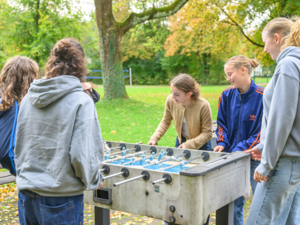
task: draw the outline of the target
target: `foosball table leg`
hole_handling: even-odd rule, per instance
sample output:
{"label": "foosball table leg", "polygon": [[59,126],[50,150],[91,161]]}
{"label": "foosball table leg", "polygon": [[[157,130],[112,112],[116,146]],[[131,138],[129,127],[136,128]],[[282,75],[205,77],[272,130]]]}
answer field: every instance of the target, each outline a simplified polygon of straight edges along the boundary
{"label": "foosball table leg", "polygon": [[233,225],[234,223],[234,216],[233,218],[234,212],[234,202],[232,202],[224,206],[216,211],[216,225]]}
{"label": "foosball table leg", "polygon": [[95,225],[110,225],[110,210],[108,209],[106,209],[94,206],[96,207],[94,207],[95,221]]}

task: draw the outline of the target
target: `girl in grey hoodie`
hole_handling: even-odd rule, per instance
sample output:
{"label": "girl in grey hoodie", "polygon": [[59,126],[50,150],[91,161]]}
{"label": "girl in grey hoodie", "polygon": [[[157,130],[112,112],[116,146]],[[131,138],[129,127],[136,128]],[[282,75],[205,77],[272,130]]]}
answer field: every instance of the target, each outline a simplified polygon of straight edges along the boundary
{"label": "girl in grey hoodie", "polygon": [[294,23],[286,18],[276,18],[269,22],[264,29],[262,33],[263,42],[265,43],[264,51],[270,54],[271,58],[277,61],[277,66],[271,80],[265,89],[263,99],[263,114],[261,134],[261,142],[257,147],[247,152],[252,152],[254,159],[261,159],[261,164],[256,168],[254,179],[258,182],[250,210],[246,225],[260,224],[277,225],[290,224],[288,225],[299,224],[300,188],[300,81],[300,19]]}
{"label": "girl in grey hoodie", "polygon": [[103,146],[100,128],[93,100],[84,92],[81,84],[84,80],[86,72],[83,52],[78,47],[79,42],[69,39],[61,39],[54,47],[47,63],[45,79],[35,80],[23,100],[19,112],[16,137],[15,158],[17,177],[17,187],[19,191],[19,216],[21,224],[83,224],[83,190],[92,190],[101,187],[102,177],[99,168],[103,158]]}

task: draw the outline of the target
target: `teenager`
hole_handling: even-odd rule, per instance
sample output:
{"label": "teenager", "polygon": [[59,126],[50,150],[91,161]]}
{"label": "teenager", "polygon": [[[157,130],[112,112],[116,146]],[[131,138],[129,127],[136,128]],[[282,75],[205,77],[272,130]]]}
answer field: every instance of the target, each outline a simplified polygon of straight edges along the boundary
{"label": "teenager", "polygon": [[[243,151],[249,149],[258,144],[260,140],[261,123],[263,112],[263,106],[262,101],[264,89],[261,87],[255,84],[251,78],[251,74],[254,68],[258,67],[258,61],[255,59],[250,59],[244,56],[239,55],[231,58],[225,64],[224,69],[227,81],[231,83],[232,86],[224,91],[223,92],[219,100],[219,104],[217,120],[217,128],[216,132],[217,136],[217,145],[214,149],[214,151],[232,153],[230,152]],[[243,209],[245,202],[244,197],[242,196],[234,201],[234,225],[243,225],[244,223]],[[260,162],[252,160],[251,165],[250,181],[253,194],[255,190],[257,182],[253,178],[254,171]]]}
{"label": "teenager", "polygon": [[16,138],[15,157],[17,176],[16,180],[19,193],[18,205],[20,224],[42,224],[47,221],[53,224],[83,224],[83,191],[88,190],[93,190],[101,187],[102,175],[99,168],[103,158],[103,145],[101,133],[96,111],[92,100],[83,90],[81,83],[85,81],[86,69],[82,52],[75,46],[79,43],[69,39],[63,39],[58,41],[52,50],[46,66],[46,74],[44,79],[36,80],[32,83],[27,95],[23,98],[18,117]]}

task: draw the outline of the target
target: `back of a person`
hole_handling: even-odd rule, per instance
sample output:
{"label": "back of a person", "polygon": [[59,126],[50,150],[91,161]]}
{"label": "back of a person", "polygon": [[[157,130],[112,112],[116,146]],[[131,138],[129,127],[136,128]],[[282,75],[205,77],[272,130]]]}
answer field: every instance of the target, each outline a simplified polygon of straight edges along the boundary
{"label": "back of a person", "polygon": [[[86,188],[80,179],[76,178],[75,172],[72,168],[69,153],[73,135],[75,129],[80,119],[82,123],[89,120],[94,120],[97,116],[92,99],[82,91],[82,87],[78,79],[73,76],[60,76],[47,80],[38,80],[33,83],[28,93],[23,100],[20,109],[18,122],[17,139],[15,152],[17,159],[16,163],[18,175],[17,180],[18,189],[29,189],[42,195],[44,194],[52,196],[81,194]],[[102,141],[99,131],[96,137],[100,148]],[[88,162],[85,166],[90,166]],[[100,155],[98,157],[100,161]]]}
{"label": "back of a person", "polygon": [[83,50],[79,42],[69,39],[63,39],[58,41],[52,50],[47,64],[44,78],[33,82],[22,102],[18,118],[16,140],[15,157],[17,177],[17,187],[19,191],[18,207],[20,224],[43,224],[45,220],[53,224],[83,224],[83,190],[94,190],[102,186],[102,175],[99,170],[103,157],[103,143],[96,110],[92,100],[83,90],[81,82],[85,82],[86,70]]}

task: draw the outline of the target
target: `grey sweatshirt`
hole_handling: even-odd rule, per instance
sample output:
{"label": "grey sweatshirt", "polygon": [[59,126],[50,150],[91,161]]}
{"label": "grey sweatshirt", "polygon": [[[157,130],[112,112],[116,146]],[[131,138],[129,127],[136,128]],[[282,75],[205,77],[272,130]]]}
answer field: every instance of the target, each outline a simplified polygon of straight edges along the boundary
{"label": "grey sweatshirt", "polygon": [[263,118],[261,132],[261,140],[259,145],[256,145],[262,153],[262,157],[260,165],[256,169],[259,173],[265,176],[274,168],[280,156],[293,156],[300,157],[300,86],[300,48],[294,47],[288,47],[279,54],[277,61],[277,66],[271,80],[265,89],[263,97]]}
{"label": "grey sweatshirt", "polygon": [[102,176],[99,170],[100,165],[103,160],[103,143],[96,110],[93,101],[83,90],[79,80],[73,76],[60,76],[48,80],[40,79],[33,82],[27,94],[22,101],[18,117],[17,128],[15,154],[15,159],[17,175],[17,188],[20,190],[30,190],[42,196],[72,196],[82,194],[84,190],[90,190],[97,189],[100,185],[102,181]]}

